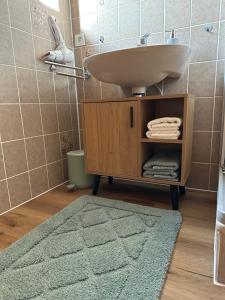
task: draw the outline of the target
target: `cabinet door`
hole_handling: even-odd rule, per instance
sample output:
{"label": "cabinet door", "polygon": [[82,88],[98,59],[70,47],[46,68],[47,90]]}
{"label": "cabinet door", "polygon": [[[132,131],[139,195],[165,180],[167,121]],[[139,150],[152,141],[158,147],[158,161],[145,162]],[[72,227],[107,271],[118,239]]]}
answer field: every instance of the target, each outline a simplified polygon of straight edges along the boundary
{"label": "cabinet door", "polygon": [[[84,104],[85,135],[86,155],[87,170],[102,174],[115,176],[128,177],[134,177],[138,175],[138,143],[137,120],[137,103],[134,101],[129,101],[125,102],[113,102],[93,103]],[[90,132],[88,128],[92,123]],[[90,134],[93,136],[89,139]],[[95,162],[91,161],[95,158]],[[94,143],[98,145],[93,145]]]}

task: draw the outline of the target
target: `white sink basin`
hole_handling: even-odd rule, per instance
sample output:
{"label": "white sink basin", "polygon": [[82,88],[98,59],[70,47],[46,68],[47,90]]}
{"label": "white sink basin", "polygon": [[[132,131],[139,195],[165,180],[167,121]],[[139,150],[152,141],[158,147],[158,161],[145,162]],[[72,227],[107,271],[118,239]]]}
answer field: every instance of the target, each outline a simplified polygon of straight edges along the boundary
{"label": "white sink basin", "polygon": [[85,58],[85,64],[89,72],[98,80],[108,83],[116,84],[125,87],[131,87],[134,94],[137,93],[145,93],[147,87],[155,84],[161,81],[167,77],[179,78],[182,75],[189,60],[190,54],[190,47],[183,45],[156,45],[154,46],[149,46],[126,49],[93,55]]}

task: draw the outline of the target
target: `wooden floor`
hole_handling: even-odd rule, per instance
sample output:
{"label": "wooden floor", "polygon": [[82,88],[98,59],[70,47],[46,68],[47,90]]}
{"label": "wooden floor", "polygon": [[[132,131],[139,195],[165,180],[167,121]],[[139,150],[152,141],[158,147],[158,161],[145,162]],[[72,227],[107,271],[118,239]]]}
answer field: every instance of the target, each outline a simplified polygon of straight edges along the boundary
{"label": "wooden floor", "polygon": [[[188,191],[186,196],[182,198],[180,210],[183,216],[183,224],[179,235],[171,264],[161,299],[166,300],[172,299],[183,300],[189,299],[194,300],[204,300],[208,299],[219,300],[225,299],[225,288],[214,286],[212,277],[213,273],[213,246],[215,215],[216,206],[215,195],[196,191]],[[0,250],[5,248],[20,238],[32,229],[56,213],[82,194],[90,194],[90,190],[83,190],[72,193],[67,193],[64,185],[4,215],[0,216]],[[155,188],[149,188],[118,183],[108,186],[105,182],[101,186],[99,196],[123,200],[131,202],[168,209],[170,207],[168,190],[159,190]]]}

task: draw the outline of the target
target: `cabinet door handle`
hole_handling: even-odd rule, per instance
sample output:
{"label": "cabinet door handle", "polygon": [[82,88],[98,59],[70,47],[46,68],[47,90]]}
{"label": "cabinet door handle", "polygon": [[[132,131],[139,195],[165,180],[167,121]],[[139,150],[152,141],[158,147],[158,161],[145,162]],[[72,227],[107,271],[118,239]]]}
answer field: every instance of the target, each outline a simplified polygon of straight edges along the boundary
{"label": "cabinet door handle", "polygon": [[132,105],[130,108],[130,127],[133,128],[134,126],[134,108]]}

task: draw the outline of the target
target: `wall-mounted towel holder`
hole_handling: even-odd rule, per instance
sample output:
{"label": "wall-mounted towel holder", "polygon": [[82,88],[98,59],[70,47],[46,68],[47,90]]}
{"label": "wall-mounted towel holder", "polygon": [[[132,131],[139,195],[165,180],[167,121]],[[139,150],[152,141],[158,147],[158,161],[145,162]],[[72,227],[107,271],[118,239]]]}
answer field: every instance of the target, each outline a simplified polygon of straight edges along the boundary
{"label": "wall-mounted towel holder", "polygon": [[[80,79],[85,80],[89,79],[91,75],[90,74],[85,68],[69,66],[67,65],[54,62],[48,61],[44,61],[44,63],[50,65],[50,70],[56,74],[58,75],[71,77]],[[69,74],[62,72],[57,71],[57,67],[61,67],[74,70],[81,72],[82,72],[82,75],[75,75]]]}

